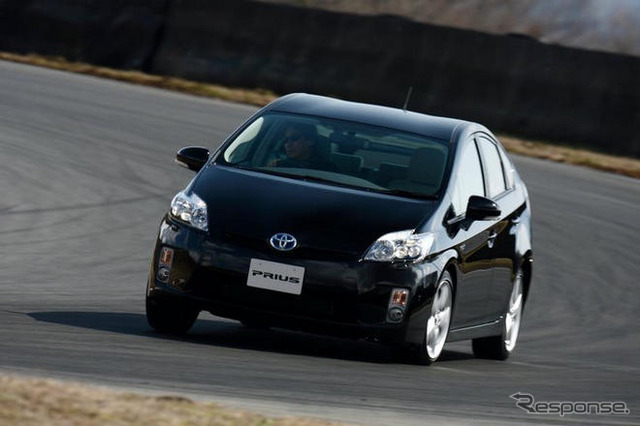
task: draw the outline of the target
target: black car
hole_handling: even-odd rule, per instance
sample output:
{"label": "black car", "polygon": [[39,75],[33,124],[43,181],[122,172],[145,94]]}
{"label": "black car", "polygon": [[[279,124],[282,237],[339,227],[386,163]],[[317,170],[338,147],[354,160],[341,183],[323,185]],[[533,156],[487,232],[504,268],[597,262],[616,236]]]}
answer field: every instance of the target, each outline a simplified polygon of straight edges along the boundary
{"label": "black car", "polygon": [[187,333],[202,309],[253,327],[279,327],[357,338],[367,338],[397,346],[424,365],[437,360],[446,342],[472,339],[475,356],[505,360],[515,347],[531,280],[532,252],[528,190],[495,136],[480,124],[304,94],[294,94],[280,98],[257,112],[231,135],[211,156],[206,148],[189,147],[179,150],[175,161],[199,173],[174,199],[161,224],[151,263],[146,298],[148,324],[161,332]]}

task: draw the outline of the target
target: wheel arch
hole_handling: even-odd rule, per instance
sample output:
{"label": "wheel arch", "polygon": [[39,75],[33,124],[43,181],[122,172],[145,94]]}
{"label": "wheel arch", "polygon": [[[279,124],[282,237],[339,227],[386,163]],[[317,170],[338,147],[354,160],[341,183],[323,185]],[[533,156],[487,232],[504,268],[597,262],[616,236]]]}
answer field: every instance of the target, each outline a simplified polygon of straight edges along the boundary
{"label": "wheel arch", "polygon": [[454,258],[450,259],[450,260],[445,267],[444,271],[449,272],[452,282],[452,286],[454,302],[455,304],[455,299],[457,287],[458,277],[458,270],[457,259]]}
{"label": "wheel arch", "polygon": [[524,298],[523,302],[526,305],[530,292],[531,284],[532,282],[533,254],[531,250],[528,250],[522,258],[519,264],[519,268],[522,270],[523,276],[523,287]]}
{"label": "wheel arch", "polygon": [[455,288],[458,280],[459,270],[458,266],[459,254],[455,249],[451,248],[436,256],[436,258],[432,259],[431,262],[436,268],[438,271],[438,282],[442,277],[442,276],[445,271],[450,273],[453,283],[452,283]]}
{"label": "wheel arch", "polygon": [[452,299],[453,313],[455,314],[456,299],[457,293],[457,287],[460,273],[458,263],[458,252],[452,249],[447,251],[442,254],[438,260],[438,263],[441,265],[440,270],[440,274],[438,278],[438,283],[444,273],[444,272],[448,272],[451,278],[452,283],[452,293],[453,301]]}

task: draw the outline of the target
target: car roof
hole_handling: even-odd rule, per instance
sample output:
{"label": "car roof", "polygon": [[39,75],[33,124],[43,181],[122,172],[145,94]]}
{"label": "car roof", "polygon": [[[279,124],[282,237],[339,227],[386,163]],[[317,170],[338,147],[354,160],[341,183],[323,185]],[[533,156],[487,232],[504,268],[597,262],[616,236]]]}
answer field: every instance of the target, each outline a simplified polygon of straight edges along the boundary
{"label": "car roof", "polygon": [[456,128],[476,125],[473,123],[451,118],[439,117],[383,106],[353,102],[320,96],[301,93],[295,93],[280,98],[267,106],[267,110],[290,113],[296,113],[352,121],[409,132],[443,140],[450,141]]}

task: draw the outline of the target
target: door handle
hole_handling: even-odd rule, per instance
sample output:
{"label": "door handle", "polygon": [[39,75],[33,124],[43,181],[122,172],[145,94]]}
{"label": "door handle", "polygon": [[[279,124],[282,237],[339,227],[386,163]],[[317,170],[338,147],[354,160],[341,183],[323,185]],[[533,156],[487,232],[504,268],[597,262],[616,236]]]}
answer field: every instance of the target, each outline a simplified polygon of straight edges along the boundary
{"label": "door handle", "polygon": [[494,244],[495,244],[495,240],[498,234],[497,233],[495,230],[491,230],[488,237],[487,244],[489,248],[493,248]]}

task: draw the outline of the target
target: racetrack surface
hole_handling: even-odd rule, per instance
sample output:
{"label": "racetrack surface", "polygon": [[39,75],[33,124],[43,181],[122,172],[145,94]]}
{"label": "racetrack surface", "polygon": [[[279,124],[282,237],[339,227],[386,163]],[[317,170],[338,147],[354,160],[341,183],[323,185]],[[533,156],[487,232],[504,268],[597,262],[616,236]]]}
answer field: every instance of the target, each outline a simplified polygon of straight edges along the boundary
{"label": "racetrack surface", "polygon": [[[217,146],[227,134],[255,110],[250,107],[0,61],[0,372],[59,377],[115,386],[185,394],[260,410],[268,414],[297,414],[365,424],[403,424],[452,423],[511,424],[515,423],[640,424],[640,334],[638,326],[640,259],[640,181],[581,168],[519,157],[514,159],[529,188],[534,214],[534,283],[516,353],[506,362],[473,359],[469,342],[447,345],[441,360],[429,368],[398,363],[387,348],[367,342],[336,339],[280,330],[259,331],[243,328],[239,323],[202,314],[189,336],[170,339],[151,330],[144,317],[144,292],[149,258],[160,218],[174,194],[185,186],[194,174],[174,164],[175,151],[185,145]],[[624,401],[631,412],[628,416],[526,414],[509,396],[518,392],[533,394],[537,401]]]}

